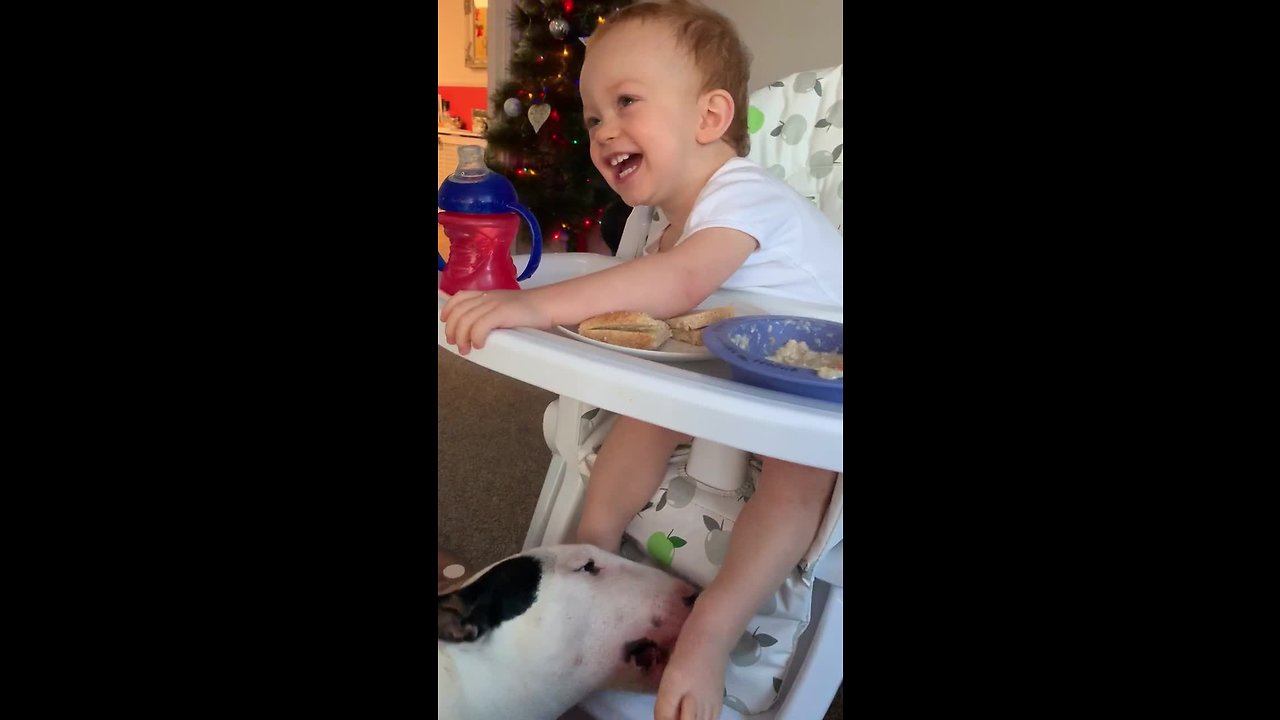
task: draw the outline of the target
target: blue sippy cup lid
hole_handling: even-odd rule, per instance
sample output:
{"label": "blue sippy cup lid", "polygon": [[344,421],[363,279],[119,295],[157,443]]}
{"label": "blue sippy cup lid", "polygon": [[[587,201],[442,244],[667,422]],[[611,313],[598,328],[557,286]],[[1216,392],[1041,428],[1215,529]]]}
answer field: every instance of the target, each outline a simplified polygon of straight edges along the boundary
{"label": "blue sippy cup lid", "polygon": [[488,214],[512,212],[511,205],[519,202],[514,187],[506,177],[493,172],[485,165],[482,147],[473,145],[458,146],[458,164],[456,170],[441,185],[438,192],[438,208],[447,211],[465,213],[481,213]]}

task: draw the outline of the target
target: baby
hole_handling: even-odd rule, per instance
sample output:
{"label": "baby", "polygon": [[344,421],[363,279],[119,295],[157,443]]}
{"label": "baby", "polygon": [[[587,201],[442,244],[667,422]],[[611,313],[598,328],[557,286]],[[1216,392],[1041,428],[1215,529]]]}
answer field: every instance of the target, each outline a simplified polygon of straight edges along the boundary
{"label": "baby", "polygon": [[[750,58],[731,23],[723,16],[691,1],[636,3],[617,12],[590,37],[579,84],[593,163],[633,212],[618,255],[636,257],[609,269],[559,283],[521,291],[458,292],[442,309],[447,341],[465,355],[499,327],[570,325],[609,311],[639,310],[661,319],[686,313],[723,287],[836,306],[843,306],[842,238],[824,216],[799,193],[747,160],[747,82]],[[765,457],[756,492],[739,513],[722,568],[700,597],[681,634],[662,679],[655,706],[655,720],[713,720],[720,715],[728,656],[756,609],[781,585],[812,543],[834,487],[835,473]],[[675,431],[620,416],[601,448],[588,483],[577,540],[617,552],[627,523],[658,489],[675,446],[691,439]],[[627,234],[643,233],[648,242],[626,254]],[[667,224],[645,228],[656,207]]]}

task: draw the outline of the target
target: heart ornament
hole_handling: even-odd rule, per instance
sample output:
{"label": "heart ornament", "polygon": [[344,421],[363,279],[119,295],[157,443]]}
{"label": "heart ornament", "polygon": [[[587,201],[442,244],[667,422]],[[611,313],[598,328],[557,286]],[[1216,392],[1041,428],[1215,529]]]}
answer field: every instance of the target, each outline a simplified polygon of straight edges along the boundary
{"label": "heart ornament", "polygon": [[551,110],[548,104],[536,104],[529,108],[527,115],[530,122],[536,134],[549,117]]}

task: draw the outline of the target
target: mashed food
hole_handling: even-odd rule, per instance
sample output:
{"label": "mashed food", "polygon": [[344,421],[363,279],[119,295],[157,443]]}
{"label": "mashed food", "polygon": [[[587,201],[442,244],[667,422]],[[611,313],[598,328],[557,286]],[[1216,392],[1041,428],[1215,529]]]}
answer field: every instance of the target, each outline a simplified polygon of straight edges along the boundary
{"label": "mashed food", "polygon": [[786,344],[781,347],[768,359],[774,362],[791,366],[814,369],[819,377],[825,379],[840,379],[843,375],[843,354],[839,353],[812,351],[804,341],[788,340]]}

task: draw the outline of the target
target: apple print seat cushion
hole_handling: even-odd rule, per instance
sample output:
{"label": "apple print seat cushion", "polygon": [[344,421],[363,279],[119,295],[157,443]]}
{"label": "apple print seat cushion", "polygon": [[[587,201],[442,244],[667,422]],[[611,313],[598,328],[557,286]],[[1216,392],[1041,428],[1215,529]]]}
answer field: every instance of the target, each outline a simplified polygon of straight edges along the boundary
{"label": "apple print seat cushion", "polygon": [[[665,478],[655,495],[627,526],[621,554],[629,559],[665,568],[702,588],[711,582],[723,562],[738,513],[753,493],[761,465],[758,459],[751,457],[740,487],[727,493],[699,482],[685,470],[691,447],[682,444],[672,456]],[[732,652],[726,676],[725,704],[744,714],[765,712],[776,702],[795,652],[796,644],[809,622],[812,602],[813,567],[835,539],[832,533],[842,513],[843,474],[837,480],[832,502],[809,551],[777,591],[757,611]],[[592,421],[593,426],[580,446],[579,472],[588,480],[598,449],[616,417],[602,410]]]}
{"label": "apple print seat cushion", "polygon": [[750,93],[748,105],[748,125],[750,148],[747,158],[763,167],[812,201],[843,235],[843,64],[831,68],[797,73]]}

